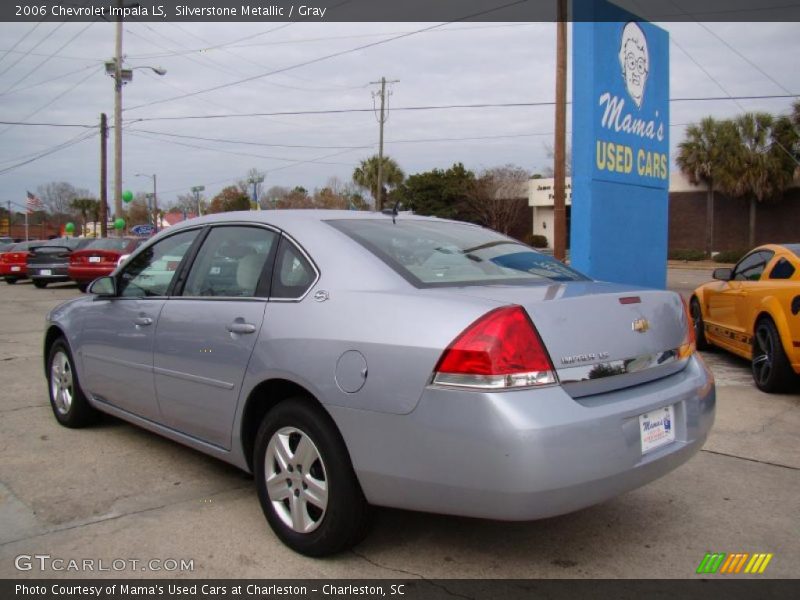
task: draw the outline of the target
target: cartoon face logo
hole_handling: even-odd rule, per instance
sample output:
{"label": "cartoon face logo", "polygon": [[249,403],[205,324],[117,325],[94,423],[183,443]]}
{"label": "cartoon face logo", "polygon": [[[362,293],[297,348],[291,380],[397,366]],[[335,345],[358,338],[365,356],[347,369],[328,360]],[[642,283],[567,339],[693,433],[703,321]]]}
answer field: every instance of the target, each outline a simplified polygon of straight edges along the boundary
{"label": "cartoon face logo", "polygon": [[620,45],[619,58],[623,77],[625,81],[627,92],[639,109],[643,102],[645,86],[649,70],[649,55],[646,36],[637,23],[630,22],[625,25],[622,33]]}

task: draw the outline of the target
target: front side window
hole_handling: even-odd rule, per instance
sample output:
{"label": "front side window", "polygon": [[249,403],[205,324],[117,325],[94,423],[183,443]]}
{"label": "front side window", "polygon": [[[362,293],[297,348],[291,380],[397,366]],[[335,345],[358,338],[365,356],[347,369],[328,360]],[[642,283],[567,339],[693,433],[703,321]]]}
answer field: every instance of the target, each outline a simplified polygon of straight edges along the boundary
{"label": "front side window", "polygon": [[233,226],[221,226],[212,229],[201,247],[193,264],[183,292],[183,296],[194,296],[256,297],[264,268],[278,239],[278,234],[270,230],[255,227]]}
{"label": "front side window", "polygon": [[733,280],[740,281],[758,281],[760,278],[767,264],[774,254],[774,252],[765,250],[754,252],[742,259],[736,266],[734,271]]}
{"label": "front side window", "polygon": [[543,282],[564,282],[586,280],[584,276],[549,256],[538,253],[529,247],[490,230],[467,224],[417,220],[398,220],[394,225],[390,219],[353,219],[328,221],[331,225],[352,238],[374,254],[416,287],[440,287],[496,284],[519,285]]}
{"label": "front side window", "polygon": [[126,265],[120,274],[118,283],[119,295],[123,297],[138,297],[165,296],[184,259],[200,230],[196,229],[173,235],[160,241],[134,256]]}

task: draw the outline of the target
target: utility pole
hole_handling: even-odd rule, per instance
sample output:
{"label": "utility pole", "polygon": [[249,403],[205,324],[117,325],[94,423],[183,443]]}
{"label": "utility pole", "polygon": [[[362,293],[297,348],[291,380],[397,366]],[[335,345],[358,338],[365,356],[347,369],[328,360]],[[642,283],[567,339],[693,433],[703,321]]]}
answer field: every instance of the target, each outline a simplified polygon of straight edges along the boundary
{"label": "utility pole", "polygon": [[158,213],[157,192],[157,176],[154,172],[152,179],[153,179],[153,215],[154,233],[158,233],[159,229],[159,217]]}
{"label": "utility pole", "polygon": [[107,197],[107,148],[108,132],[107,117],[105,113],[101,113],[100,120],[100,216],[100,234],[102,238],[107,238],[107,233],[108,210]]}
{"label": "utility pole", "polygon": [[387,81],[385,77],[381,77],[380,81],[369,82],[371,85],[380,84],[381,88],[379,93],[373,91],[373,99],[376,95],[380,95],[380,111],[378,119],[379,125],[379,143],[377,192],[376,199],[376,209],[379,213],[383,208],[383,159],[384,133],[384,125],[387,119],[385,111],[386,91],[386,83],[390,84],[400,82],[397,80]]}
{"label": "utility pole", "polygon": [[117,6],[119,13],[117,17],[116,26],[114,73],[115,89],[115,100],[114,127],[115,138],[114,142],[115,160],[114,214],[115,219],[122,216],[122,89],[123,85],[122,68],[122,51],[123,19],[122,14],[123,0],[117,0]]}
{"label": "utility pole", "polygon": [[195,186],[190,189],[195,197],[198,212],[198,216],[202,216],[202,213],[200,201],[200,192],[205,190],[205,186]]}
{"label": "utility pole", "polygon": [[554,257],[563,262],[566,258],[566,227],[565,182],[566,109],[567,45],[566,0],[557,0],[557,43],[556,76],[555,123],[554,157]]}

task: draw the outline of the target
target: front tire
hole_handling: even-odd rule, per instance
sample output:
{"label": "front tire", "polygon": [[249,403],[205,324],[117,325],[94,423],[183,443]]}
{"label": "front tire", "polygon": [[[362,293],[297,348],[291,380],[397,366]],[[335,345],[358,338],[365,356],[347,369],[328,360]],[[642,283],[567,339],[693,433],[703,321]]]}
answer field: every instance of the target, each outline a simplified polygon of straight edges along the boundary
{"label": "front tire", "polygon": [[692,297],[690,304],[690,313],[693,323],[696,346],[697,350],[707,350],[710,346],[705,336],[705,332],[701,306],[699,301],[696,297]]}
{"label": "front tire", "polygon": [[768,393],[774,393],[787,390],[795,378],[794,373],[784,351],[779,333],[771,318],[762,318],[757,322],[753,339],[752,366],[752,371],[754,382],[759,389]]}
{"label": "front tire", "polygon": [[41,289],[45,288],[48,284],[48,282],[44,280],[38,279],[33,279],[32,281],[35,287]]}
{"label": "front tire", "polygon": [[99,414],[88,402],[81,389],[71,352],[64,338],[60,338],[52,344],[48,357],[47,381],[51,406],[56,420],[62,425],[69,428],[80,428],[91,424],[96,421]]}
{"label": "front tire", "polygon": [[266,415],[257,435],[254,452],[254,465],[258,496],[266,518],[275,533],[282,542],[299,553],[314,557],[322,557],[348,549],[363,539],[369,524],[369,509],[352,467],[346,447],[330,417],[307,398],[293,398],[280,403]]}

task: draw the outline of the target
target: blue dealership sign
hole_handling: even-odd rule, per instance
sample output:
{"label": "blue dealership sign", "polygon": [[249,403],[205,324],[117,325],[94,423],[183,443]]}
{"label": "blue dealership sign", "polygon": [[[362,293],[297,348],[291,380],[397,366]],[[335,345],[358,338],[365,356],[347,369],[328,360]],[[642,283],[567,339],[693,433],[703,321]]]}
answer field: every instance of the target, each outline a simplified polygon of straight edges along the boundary
{"label": "blue dealership sign", "polygon": [[571,252],[573,266],[598,279],[663,288],[666,283],[667,226],[669,171],[669,41],[667,32],[604,0],[575,0],[573,5],[576,21],[573,26],[573,178]]}
{"label": "blue dealership sign", "polygon": [[131,227],[130,232],[139,237],[147,237],[155,233],[155,226],[148,224],[142,224]]}

